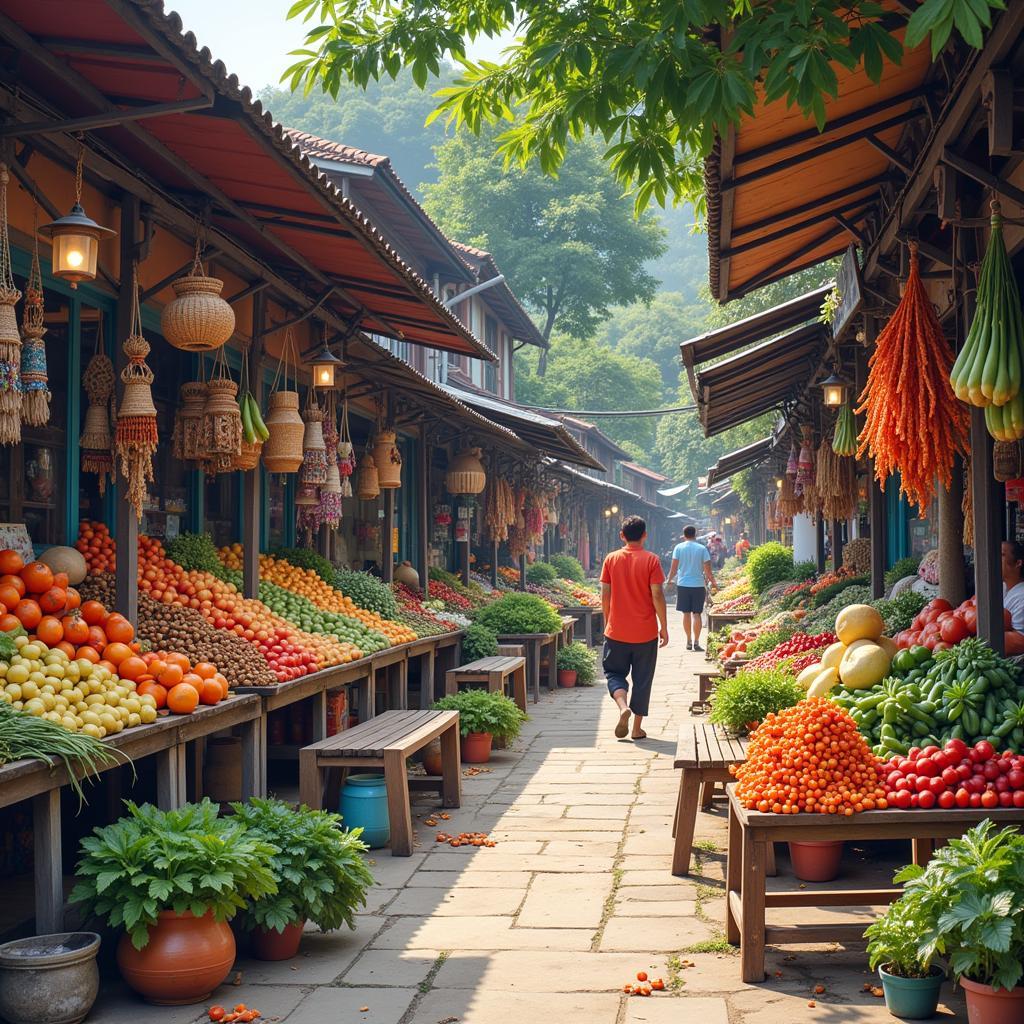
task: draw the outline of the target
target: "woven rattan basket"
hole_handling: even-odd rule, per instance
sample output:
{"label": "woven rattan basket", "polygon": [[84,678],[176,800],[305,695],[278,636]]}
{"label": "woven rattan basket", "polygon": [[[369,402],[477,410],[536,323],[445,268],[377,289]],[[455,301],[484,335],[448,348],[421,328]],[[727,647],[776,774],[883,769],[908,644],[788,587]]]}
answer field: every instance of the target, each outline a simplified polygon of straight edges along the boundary
{"label": "woven rattan basket", "polygon": [[262,458],[268,472],[287,473],[297,472],[302,463],[305,425],[299,412],[299,393],[290,391],[277,391],[270,396],[270,410],[265,423],[271,436],[263,445]]}
{"label": "woven rattan basket", "polygon": [[241,449],[239,454],[234,457],[232,464],[233,469],[246,471],[255,469],[259,464],[261,453],[263,446],[263,442],[258,440],[250,444],[243,439],[241,443]]}
{"label": "woven rattan basket", "polygon": [[1021,475],[1021,443],[1016,441],[1007,442],[1003,441],[995,441],[993,447],[993,474],[996,480],[1004,483],[1010,480],[1018,479]]}
{"label": "woven rattan basket", "polygon": [[355,477],[355,495],[361,500],[374,500],[379,496],[380,490],[378,471],[372,456],[368,453],[361,457]]}
{"label": "woven rattan basket", "polygon": [[86,411],[83,430],[79,440],[79,448],[97,451],[109,451],[112,444],[112,435],[107,407],[103,405],[90,404]]}
{"label": "woven rattan basket", "polygon": [[480,459],[481,449],[473,447],[459,452],[450,462],[446,473],[445,482],[447,491],[451,494],[475,495],[482,492],[486,485],[486,473]]}
{"label": "woven rattan basket", "polygon": [[400,452],[396,444],[396,435],[394,431],[388,430],[382,430],[377,435],[375,443],[371,453],[378,475],[378,484],[380,489],[394,489],[401,487],[401,474],[402,460]]}
{"label": "woven rattan basket", "polygon": [[161,312],[161,330],[167,341],[175,347],[188,352],[210,351],[221,347],[231,336],[235,327],[234,309],[220,295],[224,283],[217,278],[195,274],[175,280],[171,286],[177,296]]}

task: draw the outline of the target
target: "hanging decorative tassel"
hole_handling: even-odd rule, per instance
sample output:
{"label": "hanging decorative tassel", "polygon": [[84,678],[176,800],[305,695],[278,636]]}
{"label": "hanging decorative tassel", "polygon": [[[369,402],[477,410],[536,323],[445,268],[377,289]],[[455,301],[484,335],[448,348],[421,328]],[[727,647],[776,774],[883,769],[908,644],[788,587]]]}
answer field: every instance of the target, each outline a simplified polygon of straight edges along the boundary
{"label": "hanging decorative tassel", "polygon": [[21,417],[23,425],[41,427],[48,424],[50,415],[50,401],[45,344],[42,338],[46,332],[44,324],[44,298],[38,248],[38,238],[34,226],[33,234],[34,246],[23,311],[21,365],[21,377],[23,389]]}
{"label": "hanging decorative tassel", "polygon": [[344,399],[341,422],[340,437],[337,450],[338,454],[338,468],[341,481],[341,497],[353,497],[351,478],[356,469],[356,458],[349,425],[348,406],[348,397]]}
{"label": "hanging decorative tassel", "polygon": [[110,411],[115,381],[114,368],[110,358],[99,350],[100,341],[97,337],[97,350],[88,364],[83,375],[83,385],[90,401],[85,416],[84,427],[80,438],[81,468],[83,472],[97,474],[99,491],[101,497],[105,492],[108,478],[113,482],[114,468],[112,452],[113,443]]}
{"label": "hanging decorative tassel", "polygon": [[799,462],[796,448],[794,443],[791,447],[787,463],[785,475],[795,479],[798,471]]}
{"label": "hanging decorative tassel", "polygon": [[130,333],[122,347],[129,361],[121,373],[123,388],[122,403],[117,415],[115,449],[120,460],[121,472],[128,484],[127,498],[141,521],[146,494],[146,485],[154,479],[152,459],[158,444],[157,414],[152,397],[153,372],[144,361],[151,348],[142,333],[138,293],[137,267],[133,266],[132,288],[133,292]]}
{"label": "hanging decorative tassel", "polygon": [[21,380],[21,339],[15,308],[22,295],[14,283],[8,234],[7,189],[9,174],[6,164],[0,164],[0,445],[15,445],[21,442],[22,387]]}

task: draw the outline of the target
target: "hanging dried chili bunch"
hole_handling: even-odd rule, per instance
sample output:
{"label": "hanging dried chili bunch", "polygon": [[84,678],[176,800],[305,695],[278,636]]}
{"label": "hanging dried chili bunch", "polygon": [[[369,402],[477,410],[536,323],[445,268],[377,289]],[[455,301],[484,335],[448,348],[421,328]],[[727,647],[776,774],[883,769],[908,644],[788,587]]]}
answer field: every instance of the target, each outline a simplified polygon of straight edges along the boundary
{"label": "hanging dried chili bunch", "polygon": [[21,376],[23,391],[21,415],[22,423],[29,426],[40,427],[48,425],[50,414],[50,397],[45,344],[43,340],[46,330],[44,323],[45,308],[38,245],[38,235],[33,230],[33,253],[23,309],[21,364]]}
{"label": "hanging dried chili bunch", "polygon": [[910,270],[903,296],[897,308],[876,341],[876,348],[869,361],[870,373],[856,412],[867,414],[856,456],[868,455],[874,460],[875,476],[883,490],[890,475],[899,472],[901,491],[924,517],[935,491],[936,478],[945,489],[949,487],[955,453],[965,451],[968,420],[966,409],[956,399],[949,381],[953,355],[920,279],[916,243],[910,243]]}
{"label": "hanging dried chili bunch", "polygon": [[21,442],[22,385],[21,380],[21,340],[15,308],[22,294],[14,285],[8,231],[7,192],[9,173],[6,164],[0,164],[0,445],[15,445]]}
{"label": "hanging dried chili bunch", "polygon": [[132,304],[130,333],[122,347],[129,363],[121,372],[123,390],[121,406],[118,412],[115,439],[115,449],[121,465],[121,472],[128,482],[127,498],[141,521],[146,493],[146,485],[154,479],[152,459],[158,444],[157,414],[152,397],[153,373],[145,361],[151,347],[142,335],[137,268],[132,266]]}

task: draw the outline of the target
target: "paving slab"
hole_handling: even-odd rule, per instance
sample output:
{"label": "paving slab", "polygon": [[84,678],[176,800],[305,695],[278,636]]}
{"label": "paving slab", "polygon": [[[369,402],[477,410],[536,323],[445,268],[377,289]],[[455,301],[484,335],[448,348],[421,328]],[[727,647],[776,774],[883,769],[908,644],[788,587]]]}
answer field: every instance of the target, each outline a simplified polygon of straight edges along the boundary
{"label": "paving slab", "polygon": [[496,916],[473,917],[434,917],[427,919],[399,918],[373,940],[372,948],[401,950],[410,949],[482,950],[518,949],[590,950],[594,929],[512,928],[512,918]]}
{"label": "paving slab", "polygon": [[398,1024],[419,992],[416,988],[343,988],[318,988],[305,997],[286,1019],[295,1024],[317,1021],[333,1021],[358,1022],[362,1024]]}
{"label": "paving slab", "polygon": [[695,944],[713,939],[716,935],[712,927],[695,918],[676,919],[652,916],[640,917],[622,917],[613,915],[605,925],[599,948],[603,951],[678,951]]}
{"label": "paving slab", "polygon": [[729,1024],[728,1008],[725,999],[703,998],[680,998],[670,995],[656,994],[649,997],[630,997],[627,1001],[624,1022],[628,1024],[680,1024],[681,1020],[698,1021],[702,1024]]}
{"label": "paving slab", "polygon": [[615,1024],[618,1016],[620,1000],[616,994],[520,992],[480,989],[473,991],[448,989],[431,991],[418,1003],[408,1024],[434,1024],[454,1018],[461,1024],[496,1024],[501,1021],[520,1022],[554,1020],[584,1024]]}
{"label": "paving slab", "polygon": [[436,964],[441,952],[436,950],[424,950],[396,952],[392,950],[370,950],[364,951],[342,976],[341,983],[347,986],[358,986],[416,987],[425,980]]}
{"label": "paving slab", "polygon": [[463,888],[496,889],[508,888],[525,889],[532,877],[528,871],[466,871],[459,869],[418,872],[409,882],[407,888],[416,888],[420,887],[452,889],[456,887]]}
{"label": "paving slab", "polygon": [[344,928],[327,934],[305,931],[302,937],[299,954],[291,960],[274,962],[252,959],[240,954],[232,970],[241,971],[244,982],[260,985],[329,985],[348,967],[383,924],[382,918],[358,914],[355,919],[356,927],[354,931]]}
{"label": "paving slab", "polygon": [[526,886],[522,888],[510,888],[492,889],[460,887],[450,889],[442,888],[411,888],[402,892],[387,908],[387,916],[403,916],[428,917],[432,915],[451,916],[512,915],[516,913],[527,894]]}
{"label": "paving slab", "polygon": [[206,1008],[217,1003],[234,1005],[240,1002],[259,1009],[263,1017],[285,1018],[303,999],[307,990],[298,986],[263,986],[244,983],[237,987],[230,984],[231,974],[229,982],[219,987],[206,1003],[189,1006],[157,1006],[146,1003],[119,981],[102,986],[97,1001],[88,1017],[89,1024],[194,1024],[198,1021],[207,1022]]}
{"label": "paving slab", "polygon": [[613,874],[537,875],[533,881],[517,919],[517,927],[596,928],[600,925],[606,899],[612,889]]}

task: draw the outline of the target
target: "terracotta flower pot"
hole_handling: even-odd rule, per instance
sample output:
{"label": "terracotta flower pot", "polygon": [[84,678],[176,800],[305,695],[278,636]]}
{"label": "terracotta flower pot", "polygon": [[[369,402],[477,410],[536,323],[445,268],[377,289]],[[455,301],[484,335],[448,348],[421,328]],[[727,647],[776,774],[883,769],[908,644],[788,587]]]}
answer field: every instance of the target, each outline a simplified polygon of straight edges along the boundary
{"label": "terracotta flower pot", "polygon": [[300,920],[285,927],[283,931],[256,927],[251,933],[252,954],[258,959],[266,961],[278,961],[290,959],[297,956],[305,922]]}
{"label": "terracotta flower pot", "polygon": [[427,774],[433,776],[438,776],[442,774],[442,759],[440,741],[439,739],[434,739],[422,750],[422,763]]}
{"label": "terracotta flower pot", "polygon": [[463,762],[472,763],[487,763],[490,758],[492,742],[492,735],[488,733],[469,733],[461,739],[461,758]]}
{"label": "terracotta flower pot", "polygon": [[968,1024],[1019,1024],[1024,1018],[1024,986],[1018,986],[1011,990],[999,989],[961,977],[960,982],[965,991],[968,1017]]}
{"label": "terracotta flower pot", "polygon": [[211,912],[197,918],[187,911],[181,914],[171,910],[160,911],[158,924],[149,930],[149,943],[141,950],[136,950],[127,934],[122,935],[117,951],[117,964],[127,984],[149,1002],[164,1005],[186,1005],[203,1002],[226,978],[234,962],[236,949],[233,933],[227,923],[215,921]]}
{"label": "terracotta flower pot", "polygon": [[559,687],[568,688],[575,687],[577,680],[578,674],[576,670],[563,670],[559,669],[557,675],[557,679]]}
{"label": "terracotta flower pot", "polygon": [[822,882],[831,881],[839,875],[843,846],[843,841],[821,841],[817,842],[789,842],[789,849],[794,873],[801,881]]}

